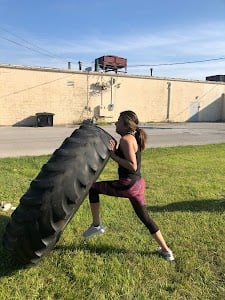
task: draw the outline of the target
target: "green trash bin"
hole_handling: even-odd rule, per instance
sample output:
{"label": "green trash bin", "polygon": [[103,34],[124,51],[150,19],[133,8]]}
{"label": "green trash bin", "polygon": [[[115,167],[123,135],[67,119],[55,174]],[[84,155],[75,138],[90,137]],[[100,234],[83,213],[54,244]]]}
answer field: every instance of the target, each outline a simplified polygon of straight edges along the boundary
{"label": "green trash bin", "polygon": [[42,112],[44,113],[36,113],[36,126],[38,127],[53,126],[53,120],[54,114],[52,113]]}

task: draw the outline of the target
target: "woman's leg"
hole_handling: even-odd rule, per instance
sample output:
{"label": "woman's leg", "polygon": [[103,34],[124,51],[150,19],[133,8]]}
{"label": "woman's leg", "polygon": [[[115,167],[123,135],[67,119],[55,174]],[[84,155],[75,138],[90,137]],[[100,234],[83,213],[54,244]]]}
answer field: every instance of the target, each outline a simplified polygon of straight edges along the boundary
{"label": "woman's leg", "polygon": [[92,225],[89,226],[87,230],[83,233],[83,237],[88,238],[98,234],[104,233],[105,231],[104,227],[100,224],[100,208],[99,195],[97,191],[92,187],[89,192],[90,206],[93,220]]}
{"label": "woman's leg", "polygon": [[132,185],[129,180],[124,182],[125,181],[121,182],[120,180],[113,180],[111,181],[103,181],[94,183],[91,188],[89,192],[89,196],[91,212],[92,213],[93,225],[96,226],[100,225],[100,202],[99,195],[102,194],[119,197],[127,197],[127,193]]}
{"label": "woman's leg", "polygon": [[99,226],[100,224],[100,208],[99,193],[97,189],[93,187],[92,186],[89,192],[89,197],[90,205],[92,216],[93,222],[91,223],[95,226]]}
{"label": "woman's leg", "polygon": [[144,224],[148,229],[151,234],[158,244],[162,249],[162,250],[166,252],[170,250],[165,241],[158,227],[155,222],[151,219],[148,213],[147,209],[145,205],[141,205],[138,201],[134,199],[130,199],[130,201],[133,207],[135,212],[138,217]]}
{"label": "woman's leg", "polygon": [[90,203],[90,205],[92,216],[93,222],[91,223],[95,226],[99,226],[100,224],[100,202],[96,203]]}
{"label": "woman's leg", "polygon": [[161,248],[162,248],[163,251],[168,252],[170,250],[165,241],[159,229],[156,233],[152,234],[153,237]]}

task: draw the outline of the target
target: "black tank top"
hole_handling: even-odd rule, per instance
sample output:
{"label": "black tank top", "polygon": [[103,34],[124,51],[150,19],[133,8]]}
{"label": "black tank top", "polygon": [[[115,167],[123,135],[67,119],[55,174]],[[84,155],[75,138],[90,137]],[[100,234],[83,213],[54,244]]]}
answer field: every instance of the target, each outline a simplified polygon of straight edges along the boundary
{"label": "black tank top", "polygon": [[[138,151],[136,153],[137,166],[137,170],[136,171],[132,171],[125,168],[119,165],[118,170],[118,172],[119,178],[124,178],[122,179],[128,178],[133,179],[135,181],[141,178],[140,167],[141,169],[141,154],[140,147],[138,144]],[[116,151],[116,155],[117,155],[122,158],[125,158],[123,153],[119,146],[117,150]]]}

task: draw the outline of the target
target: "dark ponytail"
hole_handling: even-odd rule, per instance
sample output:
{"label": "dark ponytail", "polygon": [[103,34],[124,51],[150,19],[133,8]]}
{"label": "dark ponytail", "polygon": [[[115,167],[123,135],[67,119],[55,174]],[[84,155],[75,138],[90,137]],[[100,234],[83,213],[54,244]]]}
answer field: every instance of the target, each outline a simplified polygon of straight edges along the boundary
{"label": "dark ponytail", "polygon": [[147,140],[147,136],[146,132],[142,129],[138,127],[136,129],[135,137],[139,146],[140,146],[141,151],[142,151],[146,148]]}

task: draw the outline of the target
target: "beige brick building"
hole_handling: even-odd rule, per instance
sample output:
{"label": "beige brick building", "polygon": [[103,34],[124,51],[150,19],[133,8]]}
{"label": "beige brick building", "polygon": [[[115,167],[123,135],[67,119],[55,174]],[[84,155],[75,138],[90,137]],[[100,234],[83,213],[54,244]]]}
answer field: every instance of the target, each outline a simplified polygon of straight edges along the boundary
{"label": "beige brick building", "polygon": [[99,118],[110,122],[117,120],[120,111],[130,109],[135,111],[138,115],[141,122],[163,122],[168,121],[175,122],[198,121],[202,122],[213,121],[225,121],[225,83],[219,82],[182,80],[170,78],[164,78],[141,76],[131,76],[126,74],[104,73],[79,71],[43,68],[19,66],[13,65],[0,65],[0,126],[30,126],[35,125],[36,113],[48,112],[49,113],[54,113],[54,125],[76,124],[87,118]]}

